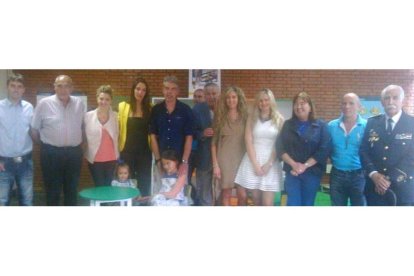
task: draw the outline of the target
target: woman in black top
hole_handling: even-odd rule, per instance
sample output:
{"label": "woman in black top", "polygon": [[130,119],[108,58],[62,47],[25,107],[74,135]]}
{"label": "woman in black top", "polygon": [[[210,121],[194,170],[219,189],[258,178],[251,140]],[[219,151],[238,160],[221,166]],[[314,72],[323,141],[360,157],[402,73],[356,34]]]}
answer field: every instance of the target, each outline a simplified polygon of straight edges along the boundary
{"label": "woman in black top", "polygon": [[150,108],[150,98],[148,85],[145,79],[141,78],[137,78],[132,85],[129,102],[120,102],[118,108],[119,125],[120,129],[119,146],[121,158],[124,161],[131,167],[131,176],[137,180],[140,191],[143,196],[147,196],[151,194],[151,173],[152,155],[150,150],[148,137]]}

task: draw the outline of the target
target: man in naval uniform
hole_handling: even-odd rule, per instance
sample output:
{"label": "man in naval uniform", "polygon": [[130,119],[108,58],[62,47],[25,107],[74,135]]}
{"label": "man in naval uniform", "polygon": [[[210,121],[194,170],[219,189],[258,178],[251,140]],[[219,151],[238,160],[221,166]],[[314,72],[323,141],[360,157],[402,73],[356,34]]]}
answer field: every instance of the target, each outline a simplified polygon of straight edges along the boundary
{"label": "man in naval uniform", "polygon": [[365,192],[368,205],[373,206],[379,206],[390,205],[389,194],[396,195],[396,204],[401,206],[414,204],[414,119],[402,110],[404,95],[404,91],[401,86],[393,85],[389,85],[381,92],[381,102],[386,113],[369,118],[365,131],[363,141],[360,150],[360,154],[367,178]]}

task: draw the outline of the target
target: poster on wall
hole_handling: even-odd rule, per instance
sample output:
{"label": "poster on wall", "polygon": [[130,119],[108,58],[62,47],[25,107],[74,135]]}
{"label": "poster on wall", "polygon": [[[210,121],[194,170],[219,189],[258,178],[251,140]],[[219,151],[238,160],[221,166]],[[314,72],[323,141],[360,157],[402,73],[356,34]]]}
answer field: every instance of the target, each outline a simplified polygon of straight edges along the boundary
{"label": "poster on wall", "polygon": [[220,79],[220,70],[214,69],[190,69],[189,72],[189,98],[193,98],[194,91],[200,88],[204,88],[204,86],[208,83],[215,83],[219,86],[221,86]]}
{"label": "poster on wall", "polygon": [[363,96],[360,98],[362,109],[361,107],[360,114],[363,118],[367,119],[370,117],[378,115],[384,113],[383,107],[381,103],[380,97],[376,96]]}
{"label": "poster on wall", "polygon": [[292,116],[292,110],[293,104],[291,99],[277,99],[276,102],[278,111],[281,113],[285,120],[287,120],[291,118]]}

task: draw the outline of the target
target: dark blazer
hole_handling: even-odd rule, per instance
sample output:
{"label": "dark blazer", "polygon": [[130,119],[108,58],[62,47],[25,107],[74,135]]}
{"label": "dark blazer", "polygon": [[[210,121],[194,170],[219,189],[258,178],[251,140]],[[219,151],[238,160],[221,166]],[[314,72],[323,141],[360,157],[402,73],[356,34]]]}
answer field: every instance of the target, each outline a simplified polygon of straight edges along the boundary
{"label": "dark blazer", "polygon": [[[285,153],[289,154],[290,157],[297,162],[305,163],[312,156],[318,163],[307,170],[319,176],[322,176],[326,169],[326,164],[330,149],[331,140],[326,123],[321,120],[314,120],[306,131],[303,136],[300,136],[297,127],[297,119],[292,118],[286,121],[284,124],[280,134],[277,139],[276,144],[276,149],[277,155],[281,160],[281,156]],[[285,172],[289,173],[292,169],[290,165],[284,162],[283,168]]]}
{"label": "dark blazer", "polygon": [[403,112],[398,122],[395,126],[391,135],[386,134],[386,117],[384,114],[369,118],[368,120],[360,150],[361,160],[367,175],[367,185],[366,190],[368,198],[369,193],[374,192],[374,182],[368,177],[371,172],[376,171],[385,175],[391,180],[391,189],[396,193],[398,204],[414,203],[414,118]]}
{"label": "dark blazer", "polygon": [[210,116],[210,108],[206,102],[196,104],[193,108],[194,120],[195,120],[194,124],[195,128],[194,133],[194,138],[198,140],[197,151],[197,168],[201,170],[208,170],[212,169],[211,152],[211,145],[212,137],[203,137],[203,131],[207,128],[212,127],[213,122]]}

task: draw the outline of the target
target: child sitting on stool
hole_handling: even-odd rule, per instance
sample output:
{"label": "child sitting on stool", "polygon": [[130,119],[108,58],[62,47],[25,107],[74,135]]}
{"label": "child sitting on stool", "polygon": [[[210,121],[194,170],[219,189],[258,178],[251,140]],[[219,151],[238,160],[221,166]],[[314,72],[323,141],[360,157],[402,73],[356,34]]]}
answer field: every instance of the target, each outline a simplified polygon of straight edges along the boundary
{"label": "child sitting on stool", "polygon": [[161,188],[159,192],[151,199],[151,205],[156,206],[188,206],[188,201],[184,194],[184,188],[187,182],[187,178],[185,174],[178,176],[178,172],[179,160],[177,154],[174,150],[167,150],[161,153],[161,162],[164,172],[164,174],[161,179]]}
{"label": "child sitting on stool", "polygon": [[124,187],[128,187],[138,189],[139,193],[137,197],[134,201],[134,205],[137,205],[135,201],[135,200],[139,200],[141,198],[141,194],[138,188],[137,187],[137,183],[135,179],[130,179],[130,169],[127,163],[118,163],[115,170],[115,179],[111,181],[111,186]]}

